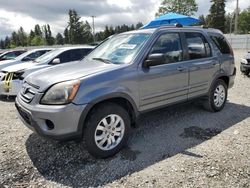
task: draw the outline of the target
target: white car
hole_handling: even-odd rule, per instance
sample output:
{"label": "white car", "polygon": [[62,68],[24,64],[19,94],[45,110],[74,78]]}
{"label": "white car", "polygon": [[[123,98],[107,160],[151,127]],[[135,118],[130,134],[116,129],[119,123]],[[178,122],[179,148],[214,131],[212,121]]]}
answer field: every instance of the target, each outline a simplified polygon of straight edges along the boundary
{"label": "white car", "polygon": [[88,53],[94,49],[94,47],[92,46],[79,46],[77,47],[66,47],[60,48],[53,50],[38,58],[33,61],[28,62],[15,65],[4,68],[0,73],[0,95],[15,96],[16,96],[21,89],[23,83],[23,79],[28,75],[36,71],[54,66],[60,64],[69,62],[76,61],[83,59]]}
{"label": "white car", "polygon": [[4,69],[4,68],[9,66],[18,64],[23,63],[25,62],[34,60],[39,57],[52,50],[51,48],[44,48],[42,49],[38,49],[30,50],[11,60],[5,60],[0,62],[0,70]]}
{"label": "white car", "polygon": [[240,69],[243,74],[248,76],[250,73],[250,51],[243,57],[245,58],[241,58],[240,63],[241,61]]}

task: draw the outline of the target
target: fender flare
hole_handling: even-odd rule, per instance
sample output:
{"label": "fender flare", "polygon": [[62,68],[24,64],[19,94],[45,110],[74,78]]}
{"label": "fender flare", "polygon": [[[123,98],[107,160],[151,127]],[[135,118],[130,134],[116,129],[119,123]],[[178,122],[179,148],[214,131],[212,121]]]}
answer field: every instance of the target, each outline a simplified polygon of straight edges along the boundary
{"label": "fender flare", "polygon": [[139,115],[140,114],[136,105],[134,101],[128,94],[124,93],[116,92],[118,93],[111,93],[100,97],[92,101],[88,104],[87,105],[83,111],[81,115],[80,119],[78,123],[78,129],[77,127],[78,132],[83,133],[84,126],[84,122],[85,122],[88,115],[92,108],[97,104],[107,100],[111,100],[117,98],[122,98],[130,102],[131,105],[133,109],[134,113],[134,117],[137,118]]}

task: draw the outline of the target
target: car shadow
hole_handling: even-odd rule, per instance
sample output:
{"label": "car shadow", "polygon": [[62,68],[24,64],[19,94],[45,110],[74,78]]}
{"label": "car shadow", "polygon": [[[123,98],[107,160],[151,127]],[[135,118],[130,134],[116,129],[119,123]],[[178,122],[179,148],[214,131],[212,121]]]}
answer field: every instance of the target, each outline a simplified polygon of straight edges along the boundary
{"label": "car shadow", "polygon": [[9,102],[13,103],[15,100],[16,96],[8,96],[0,95],[0,101],[5,102]]}
{"label": "car shadow", "polygon": [[59,183],[67,186],[78,187],[101,186],[125,176],[141,170],[160,161],[177,154],[181,153],[192,157],[203,158],[203,153],[193,153],[187,150],[215,136],[225,130],[247,118],[250,117],[250,107],[228,102],[222,112],[215,113],[206,112],[196,105],[188,104],[170,107],[145,114],[140,118],[138,128],[133,129],[129,142],[128,147],[124,149],[115,156],[107,159],[96,159],[89,155],[85,148],[84,143],[67,142],[61,143],[44,139],[33,133],[29,137],[26,142],[26,146],[27,152],[34,165],[40,173],[45,179]]}

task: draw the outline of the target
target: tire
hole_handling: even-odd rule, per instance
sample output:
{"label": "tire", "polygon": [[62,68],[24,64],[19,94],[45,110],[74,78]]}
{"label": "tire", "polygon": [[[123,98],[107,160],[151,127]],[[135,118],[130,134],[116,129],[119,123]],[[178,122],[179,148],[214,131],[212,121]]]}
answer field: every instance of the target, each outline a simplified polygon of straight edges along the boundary
{"label": "tire", "polygon": [[[112,156],[118,152],[126,145],[128,138],[130,130],[131,124],[129,113],[122,107],[114,103],[104,103],[94,108],[86,122],[86,128],[84,131],[84,137],[86,144],[87,149],[90,154],[97,158],[106,158]],[[112,118],[115,123],[112,124]]]}
{"label": "tire", "polygon": [[[221,111],[224,107],[227,100],[227,97],[228,89],[227,85],[223,80],[219,79],[215,81],[211,87],[208,95],[206,100],[204,101],[203,105],[205,109],[211,112],[216,112]],[[217,96],[216,98],[216,94],[217,92]],[[221,92],[223,93],[220,93]]]}
{"label": "tire", "polygon": [[248,76],[250,72],[249,70],[245,71],[243,74],[246,76]]}

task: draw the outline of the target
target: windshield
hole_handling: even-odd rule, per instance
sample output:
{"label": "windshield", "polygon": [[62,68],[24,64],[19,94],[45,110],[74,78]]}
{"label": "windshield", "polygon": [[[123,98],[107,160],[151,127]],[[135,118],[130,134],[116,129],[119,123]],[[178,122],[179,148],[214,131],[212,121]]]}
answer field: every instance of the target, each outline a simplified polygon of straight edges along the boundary
{"label": "windshield", "polygon": [[37,58],[32,62],[36,63],[42,63],[47,62],[58,56],[62,51],[63,53],[63,50],[61,49],[57,49],[55,50],[51,50],[53,51],[48,52],[45,54]]}
{"label": "windshield", "polygon": [[92,59],[96,60],[100,60],[104,62],[116,64],[126,64],[131,62],[135,57],[143,45],[149,38],[152,34],[140,33],[132,33],[130,34],[123,34],[115,36],[105,42],[98,47],[88,56],[87,57],[88,60],[92,60]]}

